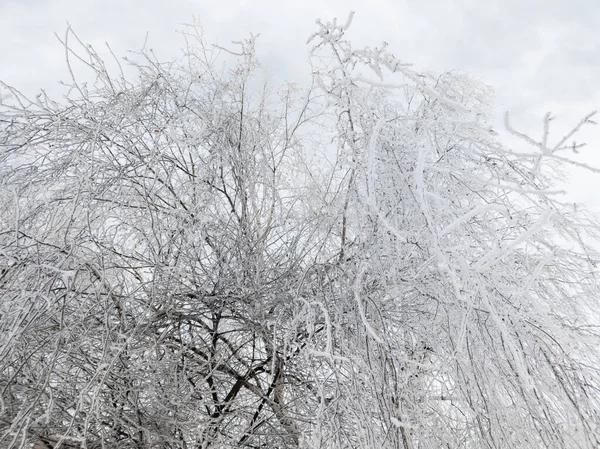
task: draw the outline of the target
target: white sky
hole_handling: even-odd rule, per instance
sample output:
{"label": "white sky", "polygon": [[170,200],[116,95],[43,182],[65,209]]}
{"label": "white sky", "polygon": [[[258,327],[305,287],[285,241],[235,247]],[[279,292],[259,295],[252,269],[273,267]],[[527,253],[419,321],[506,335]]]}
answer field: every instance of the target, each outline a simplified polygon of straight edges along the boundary
{"label": "white sky", "polygon": [[[459,69],[495,87],[498,118],[506,110],[511,112],[515,126],[533,133],[541,130],[541,119],[547,110],[557,116],[555,132],[556,138],[587,113],[600,108],[600,0],[295,0],[72,0],[0,0],[0,79],[27,92],[43,87],[52,93],[58,87],[57,81],[68,79],[64,61],[64,51],[52,33],[64,34],[68,21],[83,40],[101,50],[107,41],[118,55],[140,48],[149,32],[149,46],[166,59],[176,56],[183,42],[176,31],[182,23],[191,23],[194,17],[203,25],[207,39],[224,45],[259,32],[258,53],[263,64],[278,76],[294,81],[306,81],[308,74],[306,39],[316,29],[315,20],[345,19],[350,10],[357,11],[349,35],[355,45],[378,45],[385,39],[396,56],[421,68],[443,71]],[[578,172],[570,184],[574,198],[600,214],[600,175],[586,175]],[[581,159],[600,168],[600,126],[583,133],[581,138],[589,143]]]}

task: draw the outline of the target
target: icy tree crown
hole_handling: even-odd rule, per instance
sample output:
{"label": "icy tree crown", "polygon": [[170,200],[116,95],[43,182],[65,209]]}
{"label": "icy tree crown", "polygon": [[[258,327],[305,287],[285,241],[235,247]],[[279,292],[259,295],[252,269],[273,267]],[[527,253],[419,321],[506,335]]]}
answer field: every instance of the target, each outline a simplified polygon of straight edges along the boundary
{"label": "icy tree crown", "polygon": [[526,148],[510,149],[488,125],[490,90],[461,73],[420,73],[393,56],[386,46],[354,49],[347,35],[352,15],[345,24],[319,22],[308,42],[314,84],[310,88],[265,83],[258,72],[254,36],[229,51],[225,70],[219,63],[222,49],[206,45],[197,27],[185,29],[186,52],[180,61],[161,63],[147,50],[127,62],[138,76],[113,75],[91,46],[71,46],[72,32],[63,40],[69,64],[76,57],[95,73],[95,83],[85,84],[72,75],[69,96],[60,103],[42,94],[31,100],[11,86],[0,84],[0,260],[0,446],[12,448],[381,448],[595,448],[600,444],[597,267],[600,256],[589,243],[598,237],[598,222],[563,201],[554,179],[565,164],[582,164],[569,158],[574,134],[593,119],[589,114],[558,142],[549,140],[550,114],[544,118],[544,132],[539,141],[506,122],[506,127]]}

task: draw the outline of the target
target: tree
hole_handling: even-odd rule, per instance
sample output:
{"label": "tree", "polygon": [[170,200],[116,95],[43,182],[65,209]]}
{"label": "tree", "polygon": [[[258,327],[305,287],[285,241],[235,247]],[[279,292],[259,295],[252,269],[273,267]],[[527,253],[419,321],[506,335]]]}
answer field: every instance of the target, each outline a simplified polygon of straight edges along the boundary
{"label": "tree", "polygon": [[290,85],[272,87],[260,74],[252,37],[240,43],[223,70],[217,60],[223,49],[206,46],[196,27],[185,30],[187,52],[181,62],[160,63],[148,50],[129,63],[138,71],[138,80],[112,75],[93,48],[65,45],[68,56],[88,65],[96,77],[91,87],[73,78],[64,105],[41,95],[32,100],[6,84],[0,110],[0,194],[5,206],[0,217],[0,440],[5,447],[170,448],[369,448],[593,448],[600,444],[597,276],[598,254],[589,243],[598,235],[598,223],[561,201],[554,182],[563,165],[579,163],[566,156],[572,135],[592,118],[588,116],[556,144],[550,144],[548,114],[540,142],[506,126],[533,150],[514,150],[503,145],[486,124],[489,91],[464,75],[417,73],[382,48],[354,50],[345,36],[348,25],[322,24],[310,40],[314,84],[308,90]]}

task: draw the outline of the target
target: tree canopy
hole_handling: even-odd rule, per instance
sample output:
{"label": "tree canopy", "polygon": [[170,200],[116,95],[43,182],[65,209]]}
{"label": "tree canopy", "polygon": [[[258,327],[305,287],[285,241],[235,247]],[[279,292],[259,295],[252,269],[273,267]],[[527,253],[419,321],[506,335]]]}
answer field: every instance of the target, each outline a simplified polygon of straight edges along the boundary
{"label": "tree canopy", "polygon": [[349,23],[321,22],[308,43],[313,80],[309,87],[267,81],[255,56],[253,36],[228,50],[206,45],[198,28],[185,29],[186,53],[177,61],[161,62],[149,50],[126,62],[137,74],[112,73],[92,47],[66,45],[69,68],[75,60],[92,70],[95,81],[86,84],[73,75],[66,98],[57,102],[43,93],[30,99],[11,86],[0,84],[0,347],[0,446],[11,448],[399,448],[597,448],[600,444],[600,350],[597,253],[598,221],[562,198],[558,180],[565,165],[584,165],[569,156],[579,148],[572,137],[593,118],[587,115],[565,137],[552,141],[548,113],[540,140],[505,124],[522,143],[519,148],[502,143],[489,125],[491,91],[465,74],[420,72],[393,56],[386,46],[354,49],[347,37]]}

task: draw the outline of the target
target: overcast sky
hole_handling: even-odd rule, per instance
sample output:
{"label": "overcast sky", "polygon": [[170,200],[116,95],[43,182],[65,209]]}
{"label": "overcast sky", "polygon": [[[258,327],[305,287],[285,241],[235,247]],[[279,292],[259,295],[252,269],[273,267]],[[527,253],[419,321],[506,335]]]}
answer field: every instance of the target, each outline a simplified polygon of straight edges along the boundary
{"label": "overcast sky", "polygon": [[[541,133],[541,119],[547,110],[557,116],[555,133],[557,137],[582,116],[600,107],[600,0],[305,0],[301,1],[265,0],[0,0],[0,79],[30,93],[42,87],[51,92],[57,88],[57,80],[67,80],[64,62],[64,52],[53,33],[64,34],[68,22],[83,40],[101,49],[107,41],[118,55],[124,55],[126,50],[139,49],[149,32],[149,46],[166,59],[176,56],[183,43],[175,30],[195,19],[202,24],[207,40],[224,44],[259,32],[258,53],[264,65],[277,76],[293,81],[305,81],[308,75],[306,39],[315,29],[315,19],[346,18],[350,10],[357,12],[349,35],[355,45],[376,45],[386,40],[395,55],[417,67],[438,71],[461,70],[494,87],[498,118],[506,110],[511,111],[516,127]],[[578,173],[571,185],[573,197],[600,213],[600,175],[591,176]],[[581,135],[589,144],[584,156],[586,161],[600,167],[600,127],[594,127]]]}

